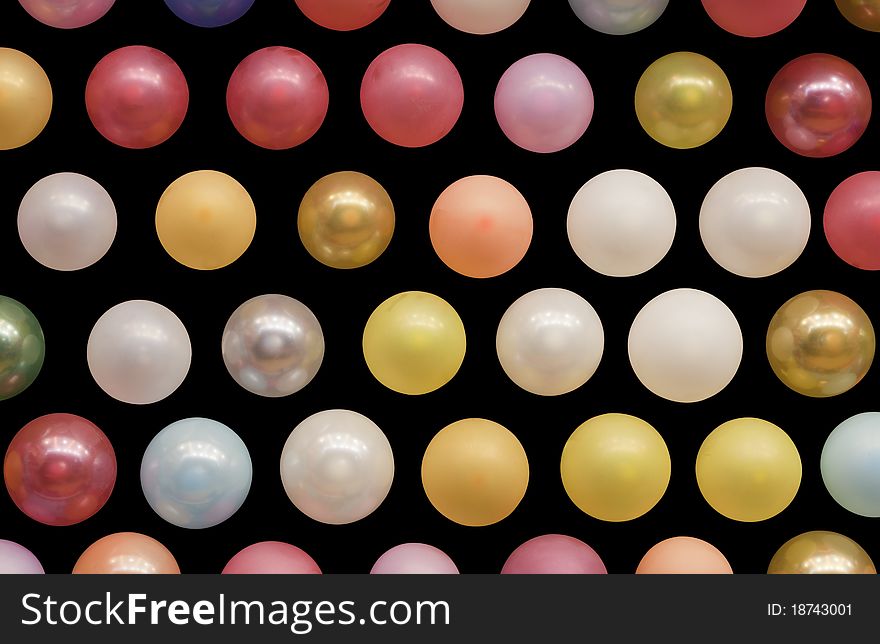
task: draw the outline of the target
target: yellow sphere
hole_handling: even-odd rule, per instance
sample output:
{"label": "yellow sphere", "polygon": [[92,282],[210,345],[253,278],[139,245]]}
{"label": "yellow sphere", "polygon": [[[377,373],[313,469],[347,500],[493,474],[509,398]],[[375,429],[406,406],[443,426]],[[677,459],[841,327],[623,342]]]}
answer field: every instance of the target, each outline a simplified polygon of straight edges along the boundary
{"label": "yellow sphere", "polygon": [[751,522],[766,520],[782,512],[793,500],[800,485],[802,473],[801,461],[796,446],[784,431],[772,423],[756,418],[741,418],[726,422],[709,434],[699,450],[696,462],[696,475],[699,488],[706,501],[719,513],[733,520]]}
{"label": "yellow sphere", "polygon": [[0,47],[0,150],[8,150],[20,147],[30,142],[40,134],[48,123],[52,109],[53,99],[51,84],[45,72],[37,62],[26,54],[18,50]]}
{"label": "yellow sphere", "polygon": [[587,514],[600,520],[617,522],[631,520],[643,515],[657,504],[666,491],[671,475],[670,455],[662,436],[648,423],[638,418],[624,414],[612,413],[595,417],[580,425],[569,438],[563,450],[561,462],[561,475],[565,491],[578,508]]}
{"label": "yellow sphere", "polygon": [[880,32],[880,0],[835,0],[837,7],[841,13],[849,22],[858,27],[869,31]]}
{"label": "yellow sphere", "polygon": [[221,172],[206,170],[185,174],[170,185],[160,199],[156,213],[156,227],[161,244],[176,261],[190,268],[201,270],[211,270],[224,267],[235,261],[247,250],[253,239],[256,227],[256,213],[254,203],[245,188],[233,178]]}
{"label": "yellow sphere", "polygon": [[390,196],[380,184],[370,177],[358,172],[344,171],[323,177],[308,190],[300,206],[298,217],[298,229],[301,240],[307,251],[318,261],[333,268],[345,269],[362,267],[374,261],[385,251],[391,241],[395,224],[395,214]]}
{"label": "yellow sphere", "polygon": [[677,52],[662,57],[650,65],[639,80],[635,95],[635,107],[638,120],[647,134],[660,143],[672,148],[685,149],[697,147],[706,143],[718,135],[726,125],[732,110],[732,92],[730,84],[723,70],[709,58],[692,52]]}
{"label": "yellow sphere", "polygon": [[777,552],[772,559],[768,569],[768,574],[876,574],[876,568],[870,557],[859,544],[845,536],[834,532],[822,531],[812,531],[797,536],[785,543]]}
{"label": "yellow sphere", "polygon": [[457,312],[444,299],[429,293],[412,291],[398,294],[381,303],[368,319],[363,336],[363,351],[368,368],[376,379],[388,388],[403,394],[416,395],[432,392],[449,382],[459,370],[465,356],[466,338],[464,326]]}
{"label": "yellow sphere", "polygon": [[876,340],[872,323],[863,309],[848,297],[834,291],[814,290],[797,295],[782,306],[771,320],[766,339],[767,356],[773,371],[784,384],[801,394],[813,397],[829,397],[845,392],[857,384],[866,374],[874,358]]}
{"label": "yellow sphere", "polygon": [[428,499],[439,512],[452,521],[467,526],[483,526],[497,523],[512,513],[525,495],[529,479],[529,465],[524,449],[518,440],[509,430],[490,420],[472,418],[459,421],[447,426],[434,437],[426,449],[422,464],[422,483]]}

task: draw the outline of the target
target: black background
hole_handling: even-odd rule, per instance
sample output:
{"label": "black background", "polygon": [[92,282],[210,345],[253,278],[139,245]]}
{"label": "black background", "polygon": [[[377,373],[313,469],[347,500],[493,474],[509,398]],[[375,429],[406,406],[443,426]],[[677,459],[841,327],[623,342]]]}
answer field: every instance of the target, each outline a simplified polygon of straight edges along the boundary
{"label": "black background", "polygon": [[[0,45],[23,50],[45,67],[56,97],[50,124],[32,144],[0,155],[0,292],[24,302],[39,318],[47,339],[47,362],[33,387],[0,405],[0,442],[5,447],[19,428],[39,415],[62,411],[84,415],[104,429],[118,452],[118,485],[104,510],[78,526],[55,528],[33,522],[0,493],[0,536],[31,548],[50,572],[68,572],[87,545],[112,532],[137,530],[169,546],[184,572],[218,572],[237,550],[261,540],[284,540],[309,551],[325,572],[367,572],[381,552],[399,543],[422,540],[448,552],[464,572],[497,572],[513,549],[530,537],[558,531],[591,543],[614,573],[632,572],[648,548],[667,536],[692,535],[715,544],[738,572],[763,572],[778,546],[804,530],[841,531],[878,557],[876,520],[855,516],[836,504],[820,482],[819,457],[825,438],[840,420],[874,408],[880,370],[873,370],[854,390],[830,399],[811,399],[792,392],[772,375],[763,349],[767,323],[783,301],[804,290],[823,288],[844,292],[880,321],[875,276],[848,266],[831,252],[822,233],[821,212],[833,187],[856,172],[875,168],[876,119],[853,149],[831,159],[809,159],[790,152],[774,139],[763,116],[763,96],[774,73],[794,57],[820,50],[855,63],[873,88],[880,86],[879,36],[846,23],[831,0],[811,0],[796,23],[769,38],[743,39],[717,28],[696,0],[674,0],[654,26],[631,36],[607,36],[586,28],[563,0],[535,0],[521,21],[497,35],[474,36],[455,31],[438,17],[427,0],[394,0],[380,20],[362,30],[339,34],[310,23],[290,0],[259,0],[246,16],[225,28],[199,29],[176,18],[160,0],[120,0],[105,18],[87,27],[66,32],[33,21],[13,0],[0,4]],[[277,465],[285,437],[305,416],[329,408],[349,408],[368,415],[386,431],[395,453],[396,475],[390,495],[374,514],[350,526],[327,526],[306,518],[287,500],[280,482]],[[721,298],[736,314],[746,339],[743,363],[731,386],[707,401],[686,405],[659,399],[638,383],[627,361],[626,336],[637,310],[658,293],[678,287],[702,288]],[[249,498],[238,513],[218,527],[190,532],[166,523],[149,508],[138,485],[140,459],[151,438],[168,423],[190,416],[212,417],[237,430],[250,448],[255,474]],[[813,233],[803,257],[779,275],[754,281],[727,273],[713,262],[699,241],[698,207],[709,188],[726,173],[747,166],[768,166],[789,175],[805,192],[813,210]],[[637,520],[613,525],[587,517],[568,500],[560,481],[559,460],[566,438],[585,419],[610,411],[632,413],[655,425],[669,445],[673,466],[670,487],[656,508]],[[647,172],[666,188],[678,209],[678,232],[671,252],[656,268],[641,276],[619,279],[597,275],[579,261],[567,243],[565,221],[570,199],[588,178],[615,167]],[[494,337],[499,318],[516,297],[539,287],[571,288],[593,304],[605,327],[606,349],[598,372],[584,387],[566,396],[541,398],[522,391],[506,378],[495,356]],[[434,434],[450,422],[473,416],[494,419],[517,434],[530,458],[530,489],[516,512],[493,527],[466,528],[446,520],[428,503],[420,483],[421,454]],[[693,468],[700,442],[718,424],[743,415],[764,418],[786,429],[800,450],[804,474],[800,491],[788,510],[765,522],[745,525],[720,516],[701,498]],[[93,323],[111,306],[129,299],[153,299],[174,311],[186,324],[193,343],[193,368],[176,394],[152,406],[132,406],[112,400],[94,384],[85,361],[86,342]],[[407,41],[435,46],[456,63],[465,84],[465,111],[452,133],[434,146],[413,150],[388,145],[370,130],[359,109],[359,85],[368,63],[384,49]],[[367,372],[360,346],[363,324],[377,304],[404,289],[440,294],[459,311],[468,333],[468,350],[462,370],[447,386],[429,395],[408,398],[384,388]],[[184,126],[169,142],[151,150],[128,151],[103,140],[87,119],[83,97],[87,76],[100,58],[116,48],[139,43],[159,48],[178,61],[190,84],[191,104]],[[533,207],[535,238],[524,261],[502,277],[478,282],[446,269],[430,247],[427,225],[432,202],[447,185],[470,174],[494,174],[515,184]],[[324,328],[327,350],[322,368],[309,387],[285,399],[268,399],[249,394],[227,375],[220,353],[221,330],[232,311],[249,297],[275,292],[291,295],[312,307]],[[235,66],[249,53],[269,45],[291,46],[312,56],[328,78],[332,100],[326,122],[314,138],[294,150],[273,153],[251,145],[234,131],[225,109],[225,87]],[[175,178],[199,168],[229,172],[248,189],[258,208],[257,235],[248,253],[228,268],[210,272],[190,271],[167,256],[154,233],[154,210],[160,195]],[[495,123],[492,98],[504,69],[524,55],[547,51],[568,57],[585,70],[596,95],[596,113],[586,135],[570,149],[551,155],[532,154],[509,143]],[[119,209],[119,234],[109,254],[93,267],[74,273],[51,272],[26,255],[16,233],[16,212],[23,194],[40,178],[62,170],[89,175],[107,188]],[[302,247],[295,228],[298,203],[312,182],[339,169],[365,171],[385,186],[395,203],[398,226],[389,250],[362,270],[338,271],[319,265]],[[698,149],[679,151],[658,145],[640,129],[632,107],[635,84],[650,62],[680,49],[703,53],[724,68],[733,87],[734,109],[728,125],[716,139]]]}

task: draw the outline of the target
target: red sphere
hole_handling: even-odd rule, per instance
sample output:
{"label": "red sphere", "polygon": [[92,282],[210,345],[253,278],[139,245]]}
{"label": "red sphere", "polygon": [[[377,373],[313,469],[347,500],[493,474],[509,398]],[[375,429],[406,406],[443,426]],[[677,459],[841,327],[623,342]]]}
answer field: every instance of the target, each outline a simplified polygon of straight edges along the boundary
{"label": "red sphere", "polygon": [[832,193],[827,202],[824,213],[824,226],[826,237],[831,247],[840,258],[855,267],[868,270],[880,270],[880,172],[869,171],[857,174],[843,181]]}
{"label": "red sphere", "polygon": [[159,145],[172,136],[182,124],[188,109],[189,93],[185,77],[175,62],[161,51],[145,46],[129,46],[113,51],[102,59],[92,71],[86,86],[86,105],[89,117],[97,130],[110,141],[125,148],[142,149]]}
{"label": "red sphere", "polygon": [[29,423],[16,434],[7,451],[4,464],[4,478],[7,489],[13,501],[24,513],[35,520],[48,525],[61,526],[76,524],[94,515],[108,500],[115,484],[117,467],[114,451],[107,437],[97,426],[85,419],[72,414],[50,414],[36,419]]}
{"label": "red sphere", "polygon": [[227,91],[227,107],[231,120],[240,134],[256,145],[273,150],[288,149],[304,143],[316,133],[324,121],[329,105],[329,89],[325,78],[319,67],[307,55],[290,48],[275,46],[259,50],[251,54],[240,63],[231,77]]}
{"label": "red sphere", "polygon": [[860,138],[866,129],[871,116],[872,102],[870,90],[862,74],[849,62],[830,54],[809,54],[795,59],[783,67],[772,80],[766,96],[765,110],[769,126],[778,140],[790,150],[807,157],[829,157],[847,150]]}
{"label": "red sphere", "polygon": [[792,23],[801,14],[807,0],[702,0],[703,5],[710,18],[721,28],[736,35],[747,37],[762,37],[777,33]]}

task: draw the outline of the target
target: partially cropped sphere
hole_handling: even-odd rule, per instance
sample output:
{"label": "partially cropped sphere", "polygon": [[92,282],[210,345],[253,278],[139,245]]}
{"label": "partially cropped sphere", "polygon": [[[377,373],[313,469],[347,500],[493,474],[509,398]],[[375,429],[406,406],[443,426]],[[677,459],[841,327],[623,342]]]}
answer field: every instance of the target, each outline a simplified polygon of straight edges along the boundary
{"label": "partially cropped sphere", "polygon": [[225,365],[233,379],[246,390],[264,397],[283,397],[301,390],[315,377],[321,365],[324,354],[324,338],[320,324],[311,310],[299,301],[284,295],[270,294],[252,298],[237,308],[227,323],[222,336],[222,352]]}
{"label": "partially cropped sphere", "polygon": [[254,4],[255,0],[165,0],[166,5],[181,19],[194,26],[211,28],[224,26],[241,18]]}
{"label": "partially cropped sphere", "polygon": [[290,544],[274,541],[266,541],[251,545],[243,549],[233,556],[223,569],[222,574],[322,574],[316,562],[305,552],[299,548]]}
{"label": "partially cropped sphere", "polygon": [[0,575],[23,574],[44,574],[44,569],[37,557],[25,547],[11,541],[0,539]]}
{"label": "partially cropped sphere", "polygon": [[190,418],[173,423],[161,431],[148,445],[142,461],[140,475],[143,492],[150,506],[165,520],[179,527],[196,529],[214,526],[231,517],[243,504],[249,492],[252,476],[252,466],[249,453],[243,441],[233,430],[219,422],[204,418]]}
{"label": "partially cropped sphere", "polygon": [[435,547],[421,543],[407,543],[393,547],[382,555],[376,562],[369,574],[459,574],[458,568],[447,554]]}
{"label": "partially cropped sphere", "polygon": [[556,534],[548,534],[531,539],[520,546],[509,556],[502,569],[500,574],[607,574],[606,567],[599,556],[592,547],[573,537]]}
{"label": "partially cropped sphere", "polygon": [[35,19],[49,26],[61,29],[73,29],[86,26],[102,18],[113,6],[116,0],[18,0],[23,8]]}
{"label": "partially cropped sphere", "polygon": [[624,35],[631,34],[646,28],[652,24],[660,17],[667,7],[669,0],[569,0],[569,4],[580,20],[593,29],[600,32],[611,35]]}
{"label": "partially cropped sphere", "polygon": [[821,475],[828,492],[841,506],[858,515],[875,518],[880,516],[880,412],[864,412],[851,417],[839,424],[826,439],[821,456]]}
{"label": "partially cropped sphere", "polygon": [[21,393],[34,383],[42,368],[46,350],[44,334],[36,317],[25,305],[12,298],[0,294],[0,401],[4,401]]}

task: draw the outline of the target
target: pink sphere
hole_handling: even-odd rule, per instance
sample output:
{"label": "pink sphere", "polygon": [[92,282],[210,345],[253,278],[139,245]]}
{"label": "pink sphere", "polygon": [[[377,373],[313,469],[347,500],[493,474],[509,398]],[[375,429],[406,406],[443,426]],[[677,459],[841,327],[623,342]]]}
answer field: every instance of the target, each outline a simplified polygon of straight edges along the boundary
{"label": "pink sphere", "polygon": [[607,570],[599,555],[590,546],[575,538],[556,534],[550,534],[537,537],[525,542],[512,553],[503,566],[501,574],[606,574]]}
{"label": "pink sphere", "polygon": [[255,145],[274,150],[287,149],[300,145],[312,137],[320,128],[327,114],[329,103],[329,89],[322,71],[307,55],[286,47],[275,46],[259,50],[251,54],[240,63],[231,77],[227,91],[227,106],[230,117],[237,131]]}
{"label": "pink sphere", "polygon": [[49,26],[64,29],[72,29],[89,25],[104,16],[114,4],[116,0],[18,0],[24,9],[37,20]]}
{"label": "pink sphere", "polygon": [[13,574],[44,574],[44,570],[41,564],[34,554],[24,547],[11,541],[0,539],[0,575]]}
{"label": "pink sphere", "polygon": [[445,55],[433,48],[417,44],[405,44],[388,49],[377,57],[368,67],[361,85],[361,104],[364,115],[372,129],[385,140],[403,147],[423,147],[436,142],[449,133],[456,123],[463,109],[464,95],[463,83],[455,66]]}
{"label": "pink sphere", "polygon": [[125,148],[142,149],[159,145],[172,136],[182,124],[188,108],[189,94],[187,83],[182,71],[172,59],[161,51],[145,46],[129,46],[113,51],[102,59],[92,71],[86,86],[86,105],[89,117],[97,130],[110,141]]}
{"label": "pink sphere", "polygon": [[572,145],[582,137],[591,122],[594,109],[594,98],[591,85],[581,69],[568,59],[554,54],[543,53],[528,56],[514,63],[502,76],[497,87],[494,101],[496,118],[504,134],[515,144],[529,151],[541,153],[557,152]]}
{"label": "pink sphere", "polygon": [[832,193],[827,202],[824,213],[824,228],[826,237],[832,249],[841,259],[855,267],[868,270],[880,270],[880,171],[867,171],[852,176],[843,181]]}
{"label": "pink sphere", "polygon": [[321,570],[315,561],[306,553],[298,547],[285,543],[274,541],[258,542],[245,548],[232,557],[223,570],[221,574],[321,574]]}
{"label": "pink sphere", "polygon": [[40,417],[27,424],[14,437],[7,451],[4,462],[4,477],[6,486],[12,500],[26,515],[43,524],[55,526],[68,526],[84,521],[101,509],[110,497],[116,481],[117,465],[114,451],[106,435],[90,421],[75,415],[57,413]]}
{"label": "pink sphere", "polygon": [[437,548],[426,544],[418,543],[405,543],[392,548],[383,554],[376,562],[369,574],[459,574],[458,568],[449,556]]}

